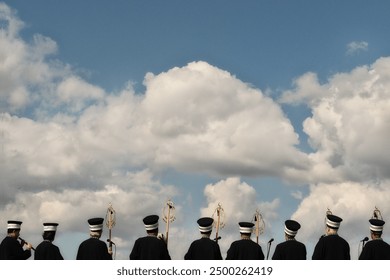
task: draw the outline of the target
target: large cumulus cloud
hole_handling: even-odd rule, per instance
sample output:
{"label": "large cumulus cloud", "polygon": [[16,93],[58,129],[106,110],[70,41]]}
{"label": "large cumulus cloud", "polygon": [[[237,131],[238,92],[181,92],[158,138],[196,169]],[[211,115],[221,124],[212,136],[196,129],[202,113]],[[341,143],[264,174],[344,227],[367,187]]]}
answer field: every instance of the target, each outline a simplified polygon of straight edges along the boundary
{"label": "large cumulus cloud", "polygon": [[368,179],[388,179],[390,175],[390,153],[386,143],[390,135],[390,58],[381,58],[369,66],[357,67],[349,73],[340,73],[330,77],[327,83],[321,85],[313,74],[306,74],[297,79],[297,87],[293,90],[285,92],[281,100],[288,103],[297,102],[306,102],[312,111],[312,116],[306,119],[303,124],[304,132],[308,135],[310,144],[315,151],[310,156],[314,163],[312,173],[309,179],[315,181],[334,181],[353,180],[360,181]]}
{"label": "large cumulus cloud", "polygon": [[145,84],[147,88],[145,98],[141,104],[141,108],[150,133],[159,140],[153,163],[164,166],[175,166],[185,170],[189,170],[227,175],[258,175],[262,174],[283,175],[286,167],[299,168],[307,167],[308,162],[304,154],[295,148],[299,140],[290,122],[284,115],[279,106],[271,99],[263,95],[261,91],[253,88],[239,80],[229,73],[212,66],[205,62],[195,62],[181,68],[174,68],[157,76],[150,74],[146,75]]}

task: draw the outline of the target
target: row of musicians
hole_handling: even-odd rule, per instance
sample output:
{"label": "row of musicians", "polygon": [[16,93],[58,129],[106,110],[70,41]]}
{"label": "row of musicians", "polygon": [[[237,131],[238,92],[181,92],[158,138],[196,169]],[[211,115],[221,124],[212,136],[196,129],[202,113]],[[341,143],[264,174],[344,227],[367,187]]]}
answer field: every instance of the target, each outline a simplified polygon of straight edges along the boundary
{"label": "row of musicians", "polygon": [[[44,223],[43,241],[38,245],[36,249],[19,237],[22,221],[8,221],[7,235],[0,244],[0,260],[13,259],[27,259],[31,257],[31,249],[35,249],[34,260],[59,260],[63,259],[58,247],[53,244],[58,223]],[[326,216],[326,231],[316,244],[312,257],[313,260],[350,260],[350,248],[348,242],[337,233],[342,221],[340,217],[331,214]],[[129,257],[132,260],[171,260],[164,238],[158,237],[158,223],[159,217],[155,215],[149,215],[143,219],[147,235],[136,240]],[[204,217],[197,220],[201,237],[192,242],[184,259],[189,260],[206,260],[211,259],[222,260],[219,244],[210,238],[213,226],[213,219],[209,217]],[[106,243],[100,240],[103,229],[103,218],[93,218],[88,220],[90,231],[90,238],[79,244],[76,260],[112,259],[112,249],[108,248]],[[260,245],[250,239],[254,224],[249,222],[239,222],[240,239],[233,242],[227,252],[226,260],[264,260],[265,256]],[[272,260],[307,260],[306,246],[294,238],[301,226],[297,221],[287,220],[284,227],[285,241],[276,246]],[[369,219],[371,240],[364,246],[359,258],[363,260],[374,259],[390,260],[390,245],[381,238],[385,222],[380,219]]]}

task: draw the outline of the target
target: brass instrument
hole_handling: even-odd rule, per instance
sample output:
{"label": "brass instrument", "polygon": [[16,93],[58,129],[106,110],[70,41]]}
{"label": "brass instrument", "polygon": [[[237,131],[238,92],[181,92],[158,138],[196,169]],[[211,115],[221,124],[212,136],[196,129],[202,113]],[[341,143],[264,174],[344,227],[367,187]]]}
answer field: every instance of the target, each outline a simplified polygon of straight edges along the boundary
{"label": "brass instrument", "polygon": [[[29,243],[22,238],[20,237],[17,238],[21,241],[22,248],[23,247],[25,243]],[[32,245],[31,248],[31,249],[35,251],[35,249]]]}
{"label": "brass instrument", "polygon": [[[108,227],[109,231],[109,236],[107,240],[107,241],[109,244],[109,252],[111,255],[113,251],[112,250],[113,244],[115,247],[115,243],[112,240],[112,228],[115,226],[116,222],[116,213],[112,206],[112,205],[110,202],[106,215],[106,226]],[[113,258],[114,260],[114,257]]]}
{"label": "brass instrument", "polygon": [[163,209],[163,219],[166,223],[166,230],[165,237],[165,241],[168,247],[168,244],[169,228],[171,221],[172,223],[175,219],[175,214],[174,216],[175,208],[172,201],[170,200],[168,200],[165,205]]}
{"label": "brass instrument", "polygon": [[[214,226],[216,229],[216,236],[214,240],[218,243],[218,240],[222,238],[219,235],[219,229],[221,229],[225,226],[224,219],[224,210],[219,202],[218,205],[213,214],[212,217],[214,220]],[[217,219],[214,218],[215,214],[217,217]]]}

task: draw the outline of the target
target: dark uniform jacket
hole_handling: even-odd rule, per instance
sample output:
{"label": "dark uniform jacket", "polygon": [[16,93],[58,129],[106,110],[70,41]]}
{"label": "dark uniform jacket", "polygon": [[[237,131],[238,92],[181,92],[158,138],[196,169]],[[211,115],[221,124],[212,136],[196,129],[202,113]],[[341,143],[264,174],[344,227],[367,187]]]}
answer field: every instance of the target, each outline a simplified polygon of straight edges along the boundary
{"label": "dark uniform jacket", "polygon": [[39,244],[36,249],[34,255],[34,259],[37,260],[63,260],[63,258],[58,247],[48,240],[45,240]]}
{"label": "dark uniform jacket", "polygon": [[241,239],[243,240],[234,241],[231,245],[227,252],[227,255],[226,260],[264,260],[264,254],[263,254],[261,246],[255,242],[251,240],[247,239]]}
{"label": "dark uniform jacket", "polygon": [[162,240],[154,236],[146,236],[140,238],[136,240],[133,248],[129,256],[130,260],[170,260],[171,258],[167,249],[166,243]]}
{"label": "dark uniform jacket", "polygon": [[209,238],[200,238],[200,239],[193,241],[184,257],[185,260],[222,260],[222,257],[218,243],[217,243]]}
{"label": "dark uniform jacket", "polygon": [[22,245],[18,242],[18,240],[12,237],[6,236],[3,240],[0,245],[0,260],[24,260],[28,259],[31,255],[31,250],[23,250],[23,249]]}
{"label": "dark uniform jacket", "polygon": [[390,260],[390,245],[381,239],[370,240],[364,247],[359,257],[359,260]]}
{"label": "dark uniform jacket", "polygon": [[337,234],[334,235],[330,235],[321,237],[317,243],[314,250],[312,257],[313,260],[351,260],[350,253],[350,248],[348,242]]}
{"label": "dark uniform jacket", "polygon": [[108,252],[107,244],[104,242],[96,238],[89,238],[81,243],[78,249],[76,260],[112,260],[112,257]]}
{"label": "dark uniform jacket", "polygon": [[278,244],[275,249],[272,259],[275,260],[306,260],[306,254],[307,254],[305,245],[302,243],[294,239],[292,239]]}

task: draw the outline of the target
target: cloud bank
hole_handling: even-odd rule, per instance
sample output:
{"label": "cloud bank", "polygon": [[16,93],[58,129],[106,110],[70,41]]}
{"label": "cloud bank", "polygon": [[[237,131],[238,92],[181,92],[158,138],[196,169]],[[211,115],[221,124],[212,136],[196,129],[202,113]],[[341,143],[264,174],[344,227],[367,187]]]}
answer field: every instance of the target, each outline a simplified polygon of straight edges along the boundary
{"label": "cloud bank", "polygon": [[349,73],[340,73],[332,76],[326,84],[320,84],[313,74],[306,74],[298,79],[296,88],[285,93],[281,100],[288,102],[305,102],[312,109],[312,116],[307,118],[303,124],[304,131],[309,137],[309,143],[315,151],[310,157],[314,163],[311,174],[312,180],[325,181],[335,181],[352,180],[356,181],[389,179],[390,173],[389,151],[386,147],[386,140],[390,135],[390,110],[389,72],[390,58],[380,58],[370,66],[357,67]]}

